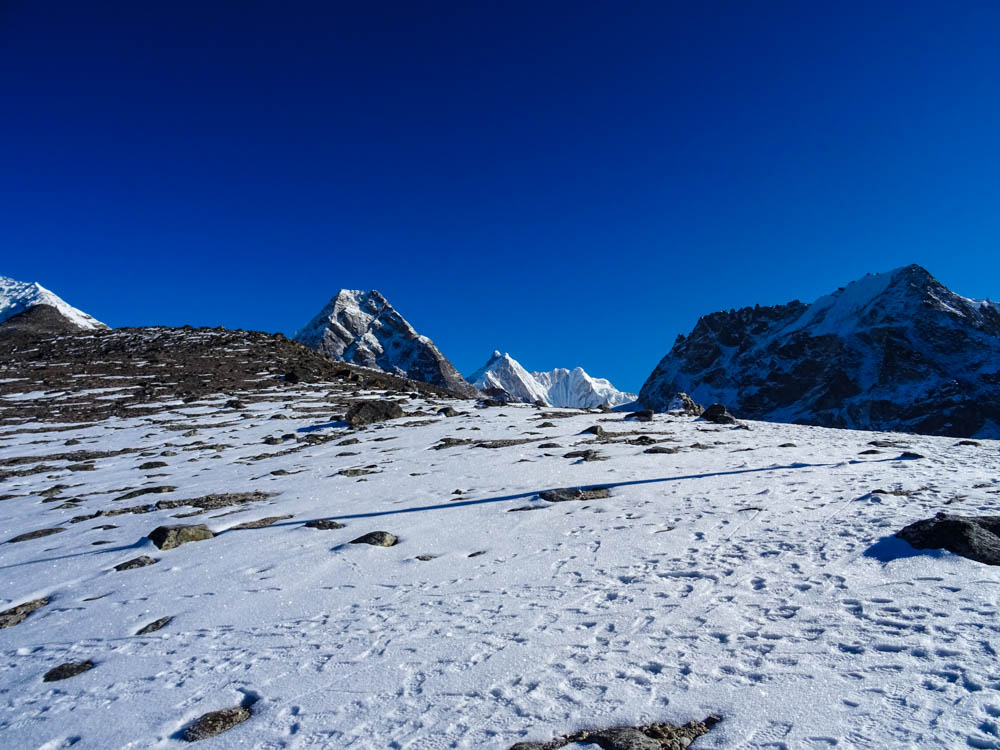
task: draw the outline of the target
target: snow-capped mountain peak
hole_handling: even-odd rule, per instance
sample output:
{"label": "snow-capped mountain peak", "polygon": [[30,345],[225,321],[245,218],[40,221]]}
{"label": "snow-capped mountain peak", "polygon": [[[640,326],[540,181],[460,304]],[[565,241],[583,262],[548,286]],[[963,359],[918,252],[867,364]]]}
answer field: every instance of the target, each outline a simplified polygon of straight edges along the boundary
{"label": "snow-capped mountain peak", "polygon": [[34,307],[44,305],[52,308],[70,323],[78,328],[87,330],[106,329],[108,326],[69,304],[53,293],[36,282],[23,282],[7,277],[0,276],[0,323],[1,323]]}
{"label": "snow-capped mountain peak", "polygon": [[294,339],[334,359],[346,361],[441,386],[466,396],[475,396],[475,391],[428,338],[419,334],[392,306],[378,290],[344,290],[339,291],[321,311],[304,327],[295,334]]}
{"label": "snow-capped mountain peak", "polygon": [[496,350],[485,365],[467,378],[474,385],[482,390],[493,388],[500,389],[510,394],[513,400],[530,403],[540,400],[551,406],[567,408],[590,408],[605,404],[613,407],[634,401],[637,396],[617,390],[607,379],[590,377],[580,366],[571,370],[562,368],[546,372],[529,372],[516,360],[508,354]]}

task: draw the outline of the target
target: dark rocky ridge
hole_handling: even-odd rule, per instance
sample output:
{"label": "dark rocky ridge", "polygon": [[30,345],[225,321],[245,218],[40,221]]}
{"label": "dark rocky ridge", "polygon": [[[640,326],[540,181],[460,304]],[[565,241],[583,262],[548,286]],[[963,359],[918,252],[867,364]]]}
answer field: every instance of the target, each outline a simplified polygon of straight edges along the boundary
{"label": "dark rocky ridge", "polygon": [[294,338],[298,341],[333,359],[379,369],[451,390],[465,397],[475,397],[477,392],[427,337],[420,335],[378,291],[341,290]]}
{"label": "dark rocky ridge", "polygon": [[784,305],[717,312],[701,318],[689,336],[681,336],[644,384],[639,396],[640,404],[663,412],[678,391],[685,391],[701,403],[724,402],[737,417],[835,427],[900,431],[963,437],[1000,437],[1000,305],[972,301],[951,292],[920,267],[913,265],[885,274],[869,276],[809,305],[796,301]]}
{"label": "dark rocky ridge", "polygon": [[[11,400],[0,398],[0,422],[45,421],[78,422],[104,419],[113,416],[140,416],[160,411],[165,401],[187,400],[238,392],[243,396],[288,383],[330,383],[332,389],[345,393],[364,388],[395,390],[449,398],[460,396],[438,386],[332,360],[279,334],[217,328],[189,328],[146,327],[91,331],[46,328],[52,321],[42,305],[0,323],[0,397],[43,391],[46,397]],[[114,393],[87,393],[96,389],[119,389]]]}

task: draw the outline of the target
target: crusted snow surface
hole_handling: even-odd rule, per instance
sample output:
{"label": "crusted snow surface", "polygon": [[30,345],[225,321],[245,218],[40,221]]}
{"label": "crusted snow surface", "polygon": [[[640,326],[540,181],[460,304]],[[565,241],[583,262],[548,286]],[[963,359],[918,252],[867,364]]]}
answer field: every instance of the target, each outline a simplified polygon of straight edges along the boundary
{"label": "crusted snow surface", "polygon": [[529,372],[516,360],[508,354],[496,350],[483,367],[465,378],[477,388],[500,388],[520,402],[530,403],[540,400],[552,406],[572,408],[591,408],[604,404],[614,407],[633,402],[637,398],[636,394],[619,391],[607,379],[590,377],[580,366],[571,370],[562,368],[544,372]]}
{"label": "crusted snow surface", "polygon": [[37,305],[47,305],[53,307],[64,317],[72,323],[82,329],[106,329],[108,326],[69,304],[47,289],[37,283],[23,282],[6,277],[0,276],[0,323]]}
{"label": "crusted snow surface", "polygon": [[[906,524],[944,509],[971,514],[996,513],[1000,502],[1000,441],[960,446],[955,440],[753,422],[740,431],[664,414],[645,424],[584,412],[539,427],[546,413],[517,405],[485,410],[455,401],[463,415],[447,419],[407,417],[355,432],[316,413],[328,403],[322,385],[256,393],[237,419],[223,405],[233,394],[139,418],[116,419],[46,433],[39,424],[0,426],[1,539],[48,527],[65,528],[61,534],[0,546],[0,610],[46,596],[50,603],[0,634],[0,732],[5,747],[181,748],[180,730],[204,713],[255,700],[251,719],[210,741],[212,748],[506,748],[519,740],[546,740],[577,728],[723,717],[694,749],[1000,747],[1000,571],[947,553],[919,553],[890,536]],[[277,493],[268,500],[179,519],[191,507],[155,510],[155,502],[254,489]],[[170,523],[206,523],[218,536],[160,552],[145,537],[153,528]],[[549,503],[538,499],[541,490],[593,485],[610,488],[607,500]],[[43,683],[42,675],[57,664],[88,659],[95,668],[59,683]],[[444,437],[537,440],[498,448],[468,444],[432,451]],[[401,541],[388,549],[347,543],[376,529],[390,531]],[[654,455],[623,441],[637,431],[680,452]],[[147,504],[154,510],[71,523],[72,516]],[[91,471],[71,472],[68,451],[99,451]],[[118,573],[113,566],[143,554],[158,559],[155,565]],[[128,488],[175,486],[176,490],[116,501]],[[627,436],[598,441],[582,430],[594,424]],[[304,522],[327,517],[346,525],[333,531],[305,528]],[[586,447],[608,459],[582,462],[561,454]],[[242,522],[287,515],[268,528],[235,529]],[[156,633],[137,636],[138,629],[168,615],[174,619]],[[404,408],[429,412],[444,403],[413,400]],[[873,438],[897,443],[862,455]],[[265,436],[292,434],[282,445],[263,445]],[[338,473],[357,466],[375,473],[351,477]],[[151,459],[168,465],[140,470]]]}

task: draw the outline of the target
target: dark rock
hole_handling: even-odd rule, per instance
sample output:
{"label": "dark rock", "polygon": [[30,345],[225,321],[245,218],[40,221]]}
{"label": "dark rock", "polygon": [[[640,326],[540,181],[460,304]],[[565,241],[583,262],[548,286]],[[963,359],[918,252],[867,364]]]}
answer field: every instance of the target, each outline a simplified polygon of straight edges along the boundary
{"label": "dark rock", "polygon": [[265,528],[275,523],[293,518],[293,515],[283,515],[285,516],[267,517],[251,521],[244,522],[231,527],[226,530],[257,529]]}
{"label": "dark rock", "polygon": [[338,471],[338,474],[347,477],[354,477],[368,475],[378,473],[377,470],[365,468],[346,468]]}
{"label": "dark rock", "polygon": [[654,416],[653,411],[648,409],[646,410],[642,410],[630,413],[626,417],[626,419],[630,419],[641,422],[651,422]]}
{"label": "dark rock", "polygon": [[451,418],[452,417],[457,417],[460,413],[454,408],[450,406],[446,406],[437,410],[437,413],[443,416]]}
{"label": "dark rock", "polygon": [[148,537],[160,550],[169,550],[186,543],[210,539],[214,537],[214,533],[204,524],[184,525],[162,526],[158,527],[149,533]]}
{"label": "dark rock", "polygon": [[289,371],[284,374],[283,379],[286,384],[294,385],[299,383],[302,377],[295,371]]}
{"label": "dark rock", "polygon": [[610,497],[610,491],[604,487],[593,487],[589,488],[561,488],[539,493],[540,498],[549,502],[582,501],[605,499]]}
{"label": "dark rock", "polygon": [[166,467],[169,465],[165,462],[161,461],[152,461],[141,464],[138,468],[140,470],[149,470]]}
{"label": "dark rock", "polygon": [[642,453],[651,454],[674,454],[678,453],[679,449],[675,447],[658,446],[654,446],[647,449]]}
{"label": "dark rock", "polygon": [[374,531],[350,541],[351,544],[366,544],[374,546],[389,547],[396,545],[398,542],[398,538],[389,532],[381,531]]}
{"label": "dark rock", "polygon": [[897,532],[896,536],[904,540],[916,549],[945,549],[954,553],[988,565],[1000,565],[1000,516],[961,516],[940,512],[934,518],[918,521]]}
{"label": "dark rock", "polygon": [[346,421],[355,428],[379,422],[404,417],[405,413],[401,406],[396,402],[387,400],[367,400],[357,402],[350,407],[345,417]]}
{"label": "dark rock", "polygon": [[319,519],[305,522],[304,527],[322,530],[333,530],[345,528],[345,525],[336,521],[328,519]]}
{"label": "dark rock", "polygon": [[114,499],[116,501],[120,501],[132,499],[148,494],[162,494],[171,492],[177,490],[176,486],[165,485],[163,486],[156,486],[143,488],[129,492]]}
{"label": "dark rock", "polygon": [[76,676],[92,669],[94,665],[90,660],[76,662],[69,662],[61,664],[51,669],[44,674],[43,681],[50,682],[67,679]]}
{"label": "dark rock", "polygon": [[607,458],[596,451],[591,449],[586,450],[572,451],[562,456],[565,458],[577,458],[583,461],[598,461],[607,460]]}
{"label": "dark rock", "polygon": [[356,438],[348,438],[335,444],[336,446],[340,447],[354,445],[358,444],[362,441]]}
{"label": "dark rock", "polygon": [[562,448],[561,444],[549,442],[551,443],[543,443],[538,446],[538,448],[543,449],[551,449]]}
{"label": "dark rock", "polygon": [[416,555],[416,559],[420,561],[430,561],[436,558],[438,555],[428,554]]}
{"label": "dark rock", "polygon": [[135,634],[138,636],[145,635],[157,631],[161,629],[171,622],[173,618],[171,616],[167,616],[154,621],[139,629]]}
{"label": "dark rock", "polygon": [[899,459],[911,459],[909,460],[917,459],[921,459],[925,457],[921,454],[910,451],[905,451],[899,455]]}
{"label": "dark rock", "polygon": [[652,437],[648,435],[641,435],[633,439],[627,441],[629,444],[634,445],[647,446],[655,444],[656,440]]}
{"label": "dark rock", "polygon": [[592,434],[598,437],[602,437],[606,435],[606,431],[599,425],[595,425],[583,430],[581,434]]}
{"label": "dark rock", "polygon": [[188,742],[194,742],[214,737],[248,720],[252,714],[251,708],[243,706],[238,706],[205,714],[185,729],[182,735],[182,739]]}
{"label": "dark rock", "polygon": [[115,571],[125,571],[139,568],[155,564],[157,560],[148,556],[144,555],[138,557],[114,566]]}
{"label": "dark rock", "polygon": [[736,419],[728,411],[723,404],[715,403],[710,406],[702,413],[701,418],[717,424],[736,424]]}
{"label": "dark rock", "polygon": [[978,446],[982,445],[978,442],[973,440],[962,440],[956,443],[957,446]]}
{"label": "dark rock", "polygon": [[273,436],[269,436],[264,439],[264,444],[273,446],[276,445],[281,445],[284,441],[279,437]]}
{"label": "dark rock", "polygon": [[509,509],[507,512],[519,512],[540,510],[545,508],[549,506],[539,505],[529,505]]}
{"label": "dark rock", "polygon": [[702,415],[704,411],[703,407],[695,402],[689,395],[683,392],[679,392],[668,402],[666,410],[669,412],[679,412],[692,417],[698,417]]}
{"label": "dark rock", "polygon": [[486,398],[488,399],[482,399],[479,403],[480,406],[485,407],[501,407],[506,405],[506,402],[502,400],[496,399]]}
{"label": "dark rock", "polygon": [[509,750],[556,750],[572,743],[589,744],[604,750],[685,750],[698,738],[708,733],[713,726],[721,720],[715,716],[710,716],[700,722],[690,722],[682,726],[665,723],[652,724],[630,727],[617,727],[601,730],[584,730],[572,733],[547,742],[520,742],[512,746]]}
{"label": "dark rock", "polygon": [[484,554],[485,554],[485,550],[479,550],[481,551],[476,551],[469,554],[467,557],[472,558],[480,556]]}
{"label": "dark rock", "polygon": [[0,612],[0,629],[4,629],[18,624],[22,622],[33,612],[45,606],[50,602],[47,597],[30,601],[16,606]]}
{"label": "dark rock", "polygon": [[794,448],[798,446],[794,443],[789,442],[787,443],[780,444],[776,447],[783,448]]}
{"label": "dark rock", "polygon": [[8,543],[16,543],[45,537],[65,531],[65,528],[55,527],[28,532],[14,537],[8,540]]}

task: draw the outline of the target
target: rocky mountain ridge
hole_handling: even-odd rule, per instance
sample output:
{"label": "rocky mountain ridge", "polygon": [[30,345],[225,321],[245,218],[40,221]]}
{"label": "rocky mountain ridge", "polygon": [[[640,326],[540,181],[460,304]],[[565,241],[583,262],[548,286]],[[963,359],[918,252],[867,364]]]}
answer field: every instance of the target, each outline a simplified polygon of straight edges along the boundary
{"label": "rocky mountain ridge", "polygon": [[967,299],[947,289],[920,266],[912,265],[882,274],[871,274],[809,304],[796,301],[783,305],[717,312],[701,318],[689,336],[681,336],[644,384],[638,398],[645,407],[663,411],[679,390],[703,403],[724,402],[738,417],[848,428],[888,430],[967,437],[1000,437],[1000,306],[992,301]]}
{"label": "rocky mountain ridge", "polygon": [[295,334],[294,339],[330,358],[384,371],[395,375],[425,382],[453,391],[467,397],[474,397],[477,392],[427,337],[419,334],[378,291],[340,290],[310,322]]}
{"label": "rocky mountain ridge", "polygon": [[[70,328],[85,330],[101,330],[109,327],[88,314],[70,305],[49,290],[36,283],[18,281],[8,277],[0,276],[0,325],[29,311],[39,307],[44,307],[49,309],[41,314],[33,315],[29,325],[37,329],[42,326],[58,329]],[[22,318],[20,322],[23,328],[26,321]]]}

